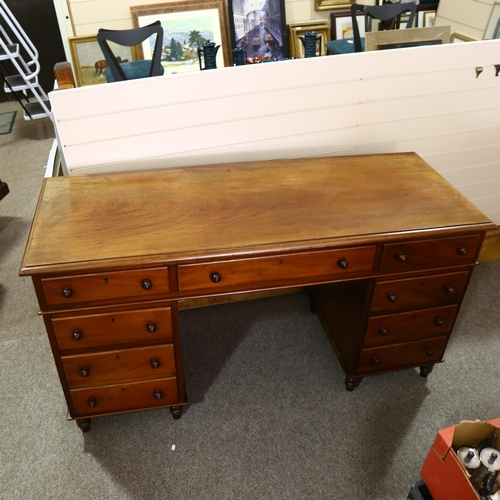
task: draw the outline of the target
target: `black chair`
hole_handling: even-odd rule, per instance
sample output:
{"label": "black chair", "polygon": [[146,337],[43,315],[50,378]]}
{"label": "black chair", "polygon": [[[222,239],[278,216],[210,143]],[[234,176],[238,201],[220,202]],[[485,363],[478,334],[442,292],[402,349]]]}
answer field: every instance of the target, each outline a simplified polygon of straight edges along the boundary
{"label": "black chair", "polygon": [[[112,77],[111,79],[107,76],[108,81],[119,81],[138,78],[157,76],[163,75],[164,70],[161,64],[161,57],[164,31],[159,20],[147,26],[125,30],[118,30],[100,29],[97,35],[97,39],[105,58]],[[156,36],[152,59],[144,61],[136,61],[121,63],[110,48],[108,40],[122,46],[132,47],[140,44],[153,35],[157,35]]]}
{"label": "black chair", "polygon": [[372,31],[372,20],[376,19],[382,22],[391,22],[387,24],[389,30],[398,27],[397,22],[403,12],[410,12],[410,16],[406,24],[406,28],[412,27],[416,12],[416,4],[412,2],[409,3],[387,4],[375,6],[369,6],[354,4],[351,7],[351,15],[353,26],[354,52],[362,52],[362,46],[361,39],[357,22],[357,12],[360,11],[364,12],[365,20],[365,31]]}

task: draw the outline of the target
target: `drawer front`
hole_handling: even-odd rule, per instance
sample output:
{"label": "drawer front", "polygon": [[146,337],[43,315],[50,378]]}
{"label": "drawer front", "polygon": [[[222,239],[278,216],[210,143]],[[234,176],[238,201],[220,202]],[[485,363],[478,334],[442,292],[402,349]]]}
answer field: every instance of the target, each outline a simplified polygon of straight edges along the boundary
{"label": "drawer front", "polygon": [[449,304],[459,302],[466,285],[469,274],[468,271],[454,273],[428,276],[399,280],[383,281],[376,284],[372,300],[371,309],[371,313],[384,312],[401,311],[416,308],[422,308]]}
{"label": "drawer front", "polygon": [[151,380],[161,378],[172,377],[176,375],[174,349],[172,344],[132,349],[109,351],[99,353],[68,356],[63,356],[62,361],[67,381],[70,389],[99,386],[120,383],[136,382],[143,380]]}
{"label": "drawer front", "polygon": [[72,390],[70,392],[75,411],[74,417],[83,417],[108,414],[128,411],[143,410],[178,404],[177,383],[176,378],[165,378],[151,381]]}
{"label": "drawer front", "polygon": [[60,351],[82,350],[95,347],[122,345],[130,343],[158,341],[166,343],[171,342],[173,337],[172,316],[170,307],[129,311],[121,311],[102,314],[82,315],[67,317],[53,317],[51,321]]}
{"label": "drawer front", "polygon": [[107,272],[77,276],[73,276],[41,279],[41,282],[46,302],[49,307],[60,307],[73,306],[80,303],[121,301],[125,299],[132,300],[147,300],[164,297],[170,291],[168,267],[150,269]]}
{"label": "drawer front", "polygon": [[447,336],[399,344],[363,349],[361,354],[357,372],[361,374],[364,373],[382,371],[413,366],[421,366],[431,364],[441,360],[443,355],[447,340]]}
{"label": "drawer front", "polygon": [[364,346],[384,345],[410,341],[435,336],[441,336],[450,332],[458,308],[457,304],[445,307],[419,310],[405,313],[372,317],[368,321],[367,327],[364,340]]}
{"label": "drawer front", "polygon": [[480,239],[479,235],[437,239],[405,243],[400,243],[388,244],[384,246],[380,267],[383,269],[388,268],[398,268],[402,269],[414,266],[443,266],[473,263],[479,243]]}
{"label": "drawer front", "polygon": [[375,246],[283,255],[272,257],[255,258],[244,260],[221,261],[209,263],[178,265],[178,285],[180,291],[204,290],[216,292],[232,289],[255,287],[265,287],[268,283],[272,283],[289,280],[306,280],[310,278],[323,277],[334,277],[358,271],[364,271],[372,269],[374,264]]}

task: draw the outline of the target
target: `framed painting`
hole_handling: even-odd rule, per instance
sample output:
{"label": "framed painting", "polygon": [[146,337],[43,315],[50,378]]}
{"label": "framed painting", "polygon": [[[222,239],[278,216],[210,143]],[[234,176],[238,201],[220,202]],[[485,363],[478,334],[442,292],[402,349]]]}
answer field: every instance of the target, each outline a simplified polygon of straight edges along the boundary
{"label": "framed painting", "polygon": [[[350,9],[345,9],[330,13],[331,23],[331,40],[338,40],[348,38],[353,38],[353,27],[351,13]],[[365,18],[363,12],[359,11],[356,13],[360,36],[361,37],[365,37]]]}
{"label": "framed painting", "polygon": [[483,37],[484,40],[496,39],[500,39],[500,2],[495,2],[492,7],[490,15]]}
{"label": "framed painting", "polygon": [[255,61],[268,60],[274,61],[288,58],[288,45],[286,28],[284,0],[228,0],[229,19],[231,43],[232,48],[240,48],[245,51],[247,60]]}
{"label": "framed painting", "polygon": [[[215,43],[218,47],[216,57],[216,67],[228,66],[230,62],[229,52],[230,48],[227,35],[227,24],[224,0],[201,0],[191,2],[179,1],[130,7],[131,14],[134,27],[142,27],[159,20],[164,31],[164,37],[162,55],[162,63],[166,74],[184,73],[201,70],[198,50],[207,42]],[[138,47],[137,54],[138,59],[150,59],[155,41],[151,38]]]}
{"label": "framed painting", "polygon": [[315,0],[315,10],[318,11],[327,10],[342,9],[349,8],[354,2],[354,0]]}
{"label": "framed painting", "polygon": [[[85,36],[71,37],[68,39],[70,47],[73,65],[74,76],[78,87],[83,86],[99,84],[107,82],[103,74],[103,70],[108,66],[97,40],[97,35]],[[122,61],[126,62],[134,59],[130,48],[117,45],[110,42],[110,46],[116,55],[121,57]]]}
{"label": "framed painting", "polygon": [[317,36],[317,45],[316,56],[322,56],[327,54],[327,49],[326,44],[329,40],[330,34],[330,30],[327,22],[315,21],[310,22],[298,23],[293,23],[288,25],[288,29],[290,48],[290,57],[297,58],[304,58],[304,45],[300,37],[304,38],[304,34],[308,31],[314,31]]}
{"label": "framed painting", "polygon": [[451,43],[461,43],[466,42],[475,41],[477,40],[469,36],[456,32],[454,32],[451,37]]}
{"label": "framed painting", "polygon": [[401,30],[391,30],[366,33],[365,40],[365,50],[368,51],[406,48],[431,45],[440,45],[446,43],[450,43],[451,35],[451,30],[450,26],[432,26],[434,27],[413,28]]}

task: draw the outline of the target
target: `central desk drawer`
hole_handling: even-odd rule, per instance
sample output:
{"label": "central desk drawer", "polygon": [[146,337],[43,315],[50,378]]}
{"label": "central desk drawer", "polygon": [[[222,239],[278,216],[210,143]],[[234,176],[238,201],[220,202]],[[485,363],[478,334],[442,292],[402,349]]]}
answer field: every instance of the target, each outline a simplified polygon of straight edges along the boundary
{"label": "central desk drawer", "polygon": [[199,264],[187,264],[178,266],[178,281],[179,291],[190,291],[197,290],[220,291],[242,288],[270,286],[281,281],[293,280],[306,281],[311,278],[322,277],[335,277],[354,272],[373,269],[376,246],[365,247],[280,255],[272,257],[253,258],[242,260],[219,261]]}
{"label": "central desk drawer", "polygon": [[60,317],[52,317],[51,321],[60,351],[82,350],[97,347],[122,345],[131,343],[148,342],[171,342],[173,337],[172,317],[170,307],[146,309],[128,311],[118,311],[99,314],[80,315]]}
{"label": "central desk drawer", "polygon": [[150,381],[90,388],[70,390],[71,397],[76,413],[75,417],[86,417],[96,415],[102,415],[126,411],[143,410],[157,407],[170,406],[174,405],[178,402],[177,379],[174,377]]}
{"label": "central desk drawer", "polygon": [[159,268],[122,271],[115,271],[84,275],[41,279],[41,282],[47,306],[74,306],[81,303],[100,302],[108,303],[112,301],[125,300],[149,300],[155,298],[163,298],[170,290],[168,268]]}
{"label": "central desk drawer", "polygon": [[174,350],[172,343],[166,345],[109,351],[99,353],[68,356],[62,356],[62,361],[68,384],[71,389],[99,386],[113,384],[117,382],[125,383],[176,376]]}

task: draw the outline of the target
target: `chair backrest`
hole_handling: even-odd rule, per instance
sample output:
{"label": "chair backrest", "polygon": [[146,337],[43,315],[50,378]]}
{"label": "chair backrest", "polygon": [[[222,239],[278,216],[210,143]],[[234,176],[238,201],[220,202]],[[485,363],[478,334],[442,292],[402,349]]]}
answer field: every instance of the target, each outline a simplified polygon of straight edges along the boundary
{"label": "chair backrest", "polygon": [[365,31],[371,31],[372,25],[372,19],[376,19],[382,21],[387,21],[392,20],[389,29],[394,29],[396,26],[396,19],[404,12],[410,11],[410,15],[405,28],[410,28],[412,27],[416,12],[416,4],[412,2],[407,3],[397,4],[387,4],[375,6],[368,6],[357,4],[353,4],[351,7],[351,15],[353,27],[354,41],[354,52],[362,52],[362,47],[358,24],[357,23],[357,11],[363,11],[365,19]]}
{"label": "chair backrest", "polygon": [[97,40],[100,46],[112,75],[115,81],[128,80],[118,60],[109,46],[108,41],[114,42],[119,45],[130,47],[135,46],[140,44],[150,37],[156,34],[155,46],[154,47],[150,70],[148,76],[159,76],[163,74],[163,69],[161,65],[161,58],[163,38],[163,29],[159,20],[149,25],[142,27],[124,30],[119,30],[99,29],[97,36]]}

